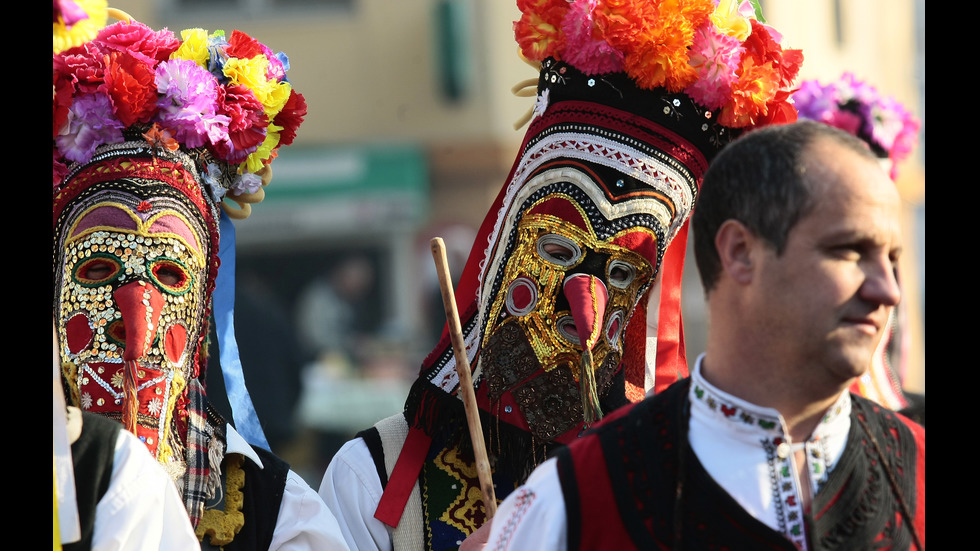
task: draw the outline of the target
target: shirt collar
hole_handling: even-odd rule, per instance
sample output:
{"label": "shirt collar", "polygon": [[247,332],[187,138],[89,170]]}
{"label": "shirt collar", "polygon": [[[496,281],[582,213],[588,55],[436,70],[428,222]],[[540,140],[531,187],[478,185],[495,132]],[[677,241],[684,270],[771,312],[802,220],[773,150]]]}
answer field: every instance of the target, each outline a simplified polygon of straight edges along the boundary
{"label": "shirt collar", "polygon": [[230,424],[226,424],[226,454],[237,453],[245,456],[257,465],[261,469],[265,468],[261,460],[254,450],[234,428]]}
{"label": "shirt collar", "polygon": [[[760,406],[744,400],[715,387],[701,376],[701,366],[705,355],[703,353],[698,357],[691,376],[690,399],[692,406],[692,415],[696,415],[713,424],[719,424],[738,432],[764,436],[771,439],[777,437],[785,438],[787,432],[785,422],[776,409]],[[837,400],[828,410],[807,441],[815,441],[834,436],[846,435],[850,427],[850,419],[851,401],[849,392],[844,391]]]}

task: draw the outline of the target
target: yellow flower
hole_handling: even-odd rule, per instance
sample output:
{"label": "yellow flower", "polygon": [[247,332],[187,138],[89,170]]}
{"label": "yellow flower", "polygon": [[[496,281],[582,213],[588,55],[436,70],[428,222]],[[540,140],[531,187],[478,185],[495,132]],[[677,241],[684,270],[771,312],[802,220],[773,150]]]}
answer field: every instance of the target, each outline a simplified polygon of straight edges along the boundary
{"label": "yellow flower", "polygon": [[240,170],[246,170],[252,173],[257,172],[263,168],[267,159],[269,159],[273,151],[279,146],[280,134],[283,128],[270,123],[267,129],[267,134],[265,140],[259,146],[256,151],[249,155],[249,156],[243,164]]}
{"label": "yellow flower", "polygon": [[207,31],[199,28],[181,30],[181,38],[183,42],[177,50],[171,55],[171,59],[185,59],[193,61],[203,68],[207,69],[209,57]]}
{"label": "yellow flower", "polygon": [[106,0],[76,0],[76,4],[89,16],[77,22],[69,29],[61,18],[53,23],[53,53],[57,54],[63,51],[80,45],[93,39],[106,24],[108,17]]}
{"label": "yellow flower", "polygon": [[259,55],[250,59],[232,58],[227,61],[223,69],[224,74],[229,78],[231,83],[244,86],[251,90],[259,101],[265,106],[269,104],[269,95],[272,91],[274,83],[270,82],[266,77],[268,65],[268,60],[263,56]]}
{"label": "yellow flower", "polygon": [[741,42],[745,41],[751,32],[751,24],[749,18],[741,15],[739,7],[742,0],[720,0],[718,5],[710,16],[711,21],[720,32],[727,35],[735,38]]}
{"label": "yellow flower", "polygon": [[275,118],[284,107],[290,96],[292,89],[290,83],[284,81],[279,83],[273,83],[272,87],[267,96],[267,102],[263,102],[265,113],[270,121]]}

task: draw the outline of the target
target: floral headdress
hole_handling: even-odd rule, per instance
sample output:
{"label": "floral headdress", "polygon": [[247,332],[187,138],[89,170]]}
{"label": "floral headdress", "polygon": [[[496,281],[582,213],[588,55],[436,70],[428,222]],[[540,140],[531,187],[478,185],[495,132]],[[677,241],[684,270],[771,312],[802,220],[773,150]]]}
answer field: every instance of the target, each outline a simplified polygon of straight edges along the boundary
{"label": "floral headdress", "polygon": [[874,86],[858,79],[851,72],[846,72],[837,80],[824,86],[817,80],[804,81],[793,97],[801,117],[825,123],[853,134],[864,140],[879,157],[891,160],[890,174],[893,180],[898,176],[897,165],[907,158],[916,144],[920,122],[899,102],[892,97],[883,96]]}
{"label": "floral headdress", "polygon": [[790,100],[793,84],[803,59],[801,50],[783,50],[780,45],[781,35],[765,23],[755,1],[721,0],[688,0],[629,2],[618,0],[517,0],[523,15],[515,24],[516,37],[522,53],[528,60],[540,62],[550,57],[567,63],[589,76],[624,72],[640,89],[651,90],[662,88],[671,93],[684,93],[703,108],[716,112],[715,119],[726,128],[742,128],[796,120],[796,114]]}
{"label": "floral headdress", "polygon": [[[233,31],[230,36],[220,30],[209,33],[201,28],[182,30],[179,40],[170,30],[155,31],[137,21],[123,20],[97,31],[93,39],[76,45],[70,39],[94,17],[78,19],[77,10],[63,8],[59,15],[58,5],[79,7],[70,1],[56,2],[53,126],[54,144],[54,187],[62,184],[70,166],[88,164],[98,147],[141,138],[154,147],[174,151],[180,148],[194,157],[198,170],[216,204],[226,196],[239,197],[257,192],[262,184],[263,169],[276,157],[279,146],[291,144],[306,113],[306,100],[293,89],[286,77],[288,59],[240,31]],[[245,217],[248,213],[247,204],[241,204]],[[225,205],[225,211],[234,217],[234,211]],[[65,30],[59,41],[59,26]],[[69,47],[58,51],[58,44]]]}

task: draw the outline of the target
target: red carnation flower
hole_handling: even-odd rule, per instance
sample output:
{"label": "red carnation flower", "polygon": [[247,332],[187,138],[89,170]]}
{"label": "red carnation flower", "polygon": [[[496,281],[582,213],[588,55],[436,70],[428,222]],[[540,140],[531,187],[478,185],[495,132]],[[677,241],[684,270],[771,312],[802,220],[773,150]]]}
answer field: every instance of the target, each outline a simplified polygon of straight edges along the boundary
{"label": "red carnation flower", "polygon": [[69,75],[75,82],[75,86],[80,93],[93,93],[103,84],[104,68],[104,53],[98,46],[89,42],[78,47],[72,48],[54,56],[53,61],[54,70]]}
{"label": "red carnation flower", "polygon": [[215,148],[221,157],[232,163],[243,162],[265,139],[267,131],[268,119],[265,115],[263,105],[247,87],[240,85],[232,85],[219,88],[219,98],[218,113],[228,116],[231,120],[228,129],[228,140],[215,144]]}
{"label": "red carnation flower", "polygon": [[63,163],[57,148],[53,148],[53,189],[56,190],[60,184],[69,173],[67,166]]}
{"label": "red carnation flower", "polygon": [[307,111],[307,104],[303,95],[297,92],[293,88],[286,103],[281,111],[274,119],[273,124],[281,127],[279,146],[283,146],[290,145],[294,140],[296,135],[296,131],[303,121]]}
{"label": "red carnation flower", "polygon": [[157,93],[154,70],[146,64],[127,53],[121,52],[112,52],[108,57],[108,64],[106,69],[104,89],[112,101],[117,115],[121,123],[125,126],[129,126],[137,122],[148,122],[156,110]]}
{"label": "red carnation flower", "polygon": [[779,88],[789,88],[795,80],[803,60],[802,50],[783,50],[778,42],[771,37],[770,28],[752,18],[751,22],[752,28],[751,33],[744,43],[745,55],[750,55],[756,58],[756,65],[762,65],[768,62],[772,63],[773,68],[779,72],[780,79]]}
{"label": "red carnation flower", "polygon": [[779,91],[768,105],[768,113],[760,118],[757,125],[760,126],[785,124],[789,124],[797,121],[798,117],[798,112],[795,106],[788,101],[794,91]]}
{"label": "red carnation flower", "polygon": [[56,70],[53,74],[53,85],[54,89],[53,100],[53,136],[59,135],[60,131],[67,123],[68,113],[73,100],[74,89],[70,75]]}
{"label": "red carnation flower", "polygon": [[245,33],[234,29],[228,43],[226,53],[231,57],[250,59],[263,53],[262,44]]}

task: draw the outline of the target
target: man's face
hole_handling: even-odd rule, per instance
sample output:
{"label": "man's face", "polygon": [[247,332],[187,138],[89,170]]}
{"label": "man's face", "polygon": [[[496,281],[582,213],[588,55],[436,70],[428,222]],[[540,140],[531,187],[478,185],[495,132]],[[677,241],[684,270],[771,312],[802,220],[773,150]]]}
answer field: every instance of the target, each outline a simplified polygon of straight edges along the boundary
{"label": "man's face", "polygon": [[807,177],[814,203],[814,208],[790,230],[783,254],[777,255],[771,246],[760,254],[759,285],[755,288],[756,310],[765,321],[759,331],[766,331],[770,338],[769,357],[810,383],[842,384],[864,373],[883,334],[892,308],[899,302],[900,293],[895,274],[900,249],[899,196],[887,174],[876,164],[828,140],[818,140],[807,151]]}
{"label": "man's face", "polygon": [[193,370],[197,342],[204,323],[204,291],[206,280],[206,245],[190,214],[173,200],[146,200],[118,190],[96,197],[67,220],[61,230],[61,249],[54,263],[61,279],[57,294],[63,373],[71,392],[71,401],[84,409],[118,418],[122,413],[126,363],[136,366],[138,435],[156,455],[161,442],[168,438],[174,401],[180,399]]}

